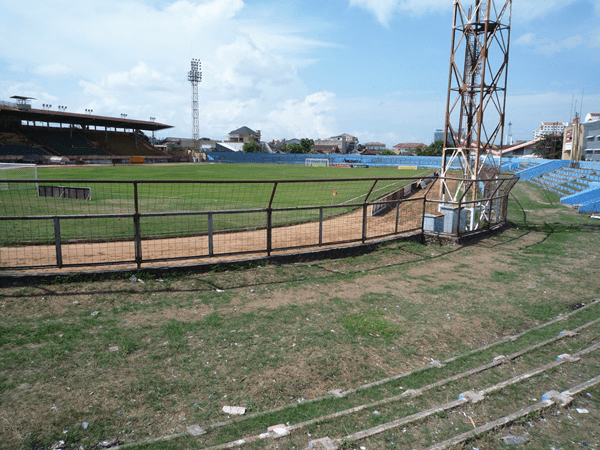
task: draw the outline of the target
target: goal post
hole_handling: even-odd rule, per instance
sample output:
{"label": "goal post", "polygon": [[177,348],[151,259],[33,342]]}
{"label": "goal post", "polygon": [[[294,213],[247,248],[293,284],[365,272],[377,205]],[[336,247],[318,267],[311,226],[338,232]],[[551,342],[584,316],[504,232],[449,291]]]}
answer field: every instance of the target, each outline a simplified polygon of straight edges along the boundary
{"label": "goal post", "polygon": [[[8,183],[4,182],[6,180],[38,180],[37,164],[4,163],[0,163],[0,189],[8,190]],[[37,190],[38,185],[36,181],[35,186]]]}
{"label": "goal post", "polygon": [[330,165],[330,160],[326,158],[306,158],[305,161],[305,166],[329,167]]}

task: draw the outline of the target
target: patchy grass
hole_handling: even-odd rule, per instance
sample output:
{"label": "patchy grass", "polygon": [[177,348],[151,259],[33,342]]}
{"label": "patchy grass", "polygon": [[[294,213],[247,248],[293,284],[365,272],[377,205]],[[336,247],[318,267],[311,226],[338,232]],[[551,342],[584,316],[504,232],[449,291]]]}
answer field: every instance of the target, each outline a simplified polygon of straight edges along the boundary
{"label": "patchy grass", "polygon": [[[600,234],[594,222],[563,207],[526,200],[540,193],[521,183],[514,192],[521,204],[527,203],[527,219],[511,205],[512,228],[473,245],[442,247],[395,241],[365,256],[294,264],[287,266],[249,264],[237,270],[164,276],[164,281],[145,273],[136,274],[145,284],[129,282],[129,275],[96,282],[73,276],[31,286],[4,286],[0,293],[0,448],[48,448],[63,439],[66,447],[94,448],[103,440],[131,443],[184,432],[190,424],[212,425],[227,419],[220,409],[226,405],[245,406],[250,414],[291,405],[210,433],[198,441],[185,436],[166,442],[142,445],[138,448],[198,448],[261,432],[275,423],[296,423],[415,389],[491,361],[494,356],[520,350],[600,316],[596,308],[578,312],[578,308],[600,296],[597,274]],[[417,398],[392,407],[376,406],[356,416],[313,425],[280,444],[284,448],[304,448],[311,436],[341,436],[451,399],[471,385],[484,386],[562,354],[575,352],[597,339],[597,326],[576,340],[541,351],[512,365],[432,391],[428,398]],[[368,443],[367,448],[404,448],[408,445],[424,446],[452,433],[469,429],[470,421],[449,411],[431,419],[422,429],[394,430]],[[569,448],[565,434],[575,442],[596,443],[575,427],[537,427],[533,440],[543,448],[553,441]],[[413,375],[343,398],[307,402],[335,389],[349,389],[414,369],[422,369]],[[481,409],[480,421],[519,405],[506,390],[494,405]],[[592,372],[593,367],[555,373],[551,379],[562,387]],[[531,332],[514,342],[501,340],[574,310],[571,319]],[[431,369],[429,362],[459,356],[491,343],[500,343],[492,349],[462,357],[440,369]],[[514,395],[544,388],[544,382],[533,381]],[[497,448],[497,438],[484,438],[479,448]],[[269,444],[261,441],[247,448],[263,448]]]}

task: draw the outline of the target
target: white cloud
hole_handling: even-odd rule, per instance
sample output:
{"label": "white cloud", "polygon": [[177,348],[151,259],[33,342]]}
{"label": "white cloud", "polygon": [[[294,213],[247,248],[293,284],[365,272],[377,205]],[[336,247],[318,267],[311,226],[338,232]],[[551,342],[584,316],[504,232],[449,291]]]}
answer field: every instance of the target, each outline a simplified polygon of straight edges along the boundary
{"label": "white cloud", "polygon": [[[38,85],[40,75],[57,79],[69,77],[69,82],[49,84],[60,99],[58,103],[69,105],[69,110],[76,112],[91,107],[97,114],[116,115],[126,113],[131,117],[156,117],[158,121],[177,125],[179,129],[166,131],[186,136],[191,131],[190,90],[187,74],[192,56],[201,59],[203,75],[199,88],[201,135],[223,137],[229,130],[242,125],[266,129],[271,111],[280,109],[285,100],[301,98],[309,93],[297,72],[315,62],[314,49],[333,47],[307,33],[303,21],[294,18],[272,21],[249,9],[242,0],[165,0],[149,2],[145,0],[59,0],[50,3],[43,0],[28,0],[27,5],[17,2],[0,5],[0,14],[9,17],[0,33],[4,43],[0,49],[0,60],[10,61],[10,67],[20,68],[36,82],[28,94],[38,98],[48,87]],[[300,109],[300,115],[309,131],[326,129],[327,120],[323,115],[324,107],[306,98],[305,101],[288,100]],[[284,126],[298,126],[284,117],[292,112],[283,110],[284,116],[274,123],[278,132],[292,135]],[[23,27],[35,29],[36,33],[22,33]]]}
{"label": "white cloud", "polygon": [[[451,0],[349,0],[350,6],[363,8],[373,14],[382,25],[388,26],[391,20],[395,14],[401,11],[414,15],[422,15],[426,13],[437,12],[445,12],[450,13],[453,9]],[[513,12],[512,19],[518,22],[529,22],[538,18],[549,15],[576,2],[576,0],[528,0],[513,3]],[[499,13],[504,4],[503,0],[496,0],[495,5]],[[475,2],[463,1],[462,4],[466,9]],[[596,4],[596,9],[600,9]]]}
{"label": "white cloud", "polygon": [[577,0],[529,0],[525,1],[517,1],[513,2],[513,12],[512,16],[514,21],[521,22],[530,22],[541,17],[548,16],[559,11],[560,10],[568,8],[571,4],[576,3]]}
{"label": "white cloud", "polygon": [[[380,48],[390,52],[390,71],[383,73],[371,64],[362,70],[362,54],[353,51],[355,43],[341,29],[354,30],[364,25],[364,17],[343,16],[348,5],[371,15],[379,23],[396,27],[395,19],[402,19],[403,32],[425,36],[424,24],[449,30],[452,0],[350,0],[308,10],[293,9],[303,2],[260,2],[256,0],[31,0],[0,2],[0,15],[5,19],[0,30],[0,97],[5,99],[16,94],[35,96],[39,101],[70,106],[68,111],[79,112],[91,107],[95,113],[144,119],[149,117],[178,127],[163,133],[182,137],[191,135],[190,86],[187,77],[191,57],[202,59],[203,79],[199,86],[200,135],[222,139],[228,131],[243,125],[262,130],[265,139],[288,137],[326,137],[348,132],[367,140],[383,141],[392,146],[399,141],[431,140],[433,130],[443,125],[446,81],[432,81],[431,73],[447,70],[446,57],[440,62],[427,55],[426,47],[437,43],[424,41],[423,48],[396,50],[399,44],[391,39],[380,44]],[[540,27],[517,25],[512,28],[517,45],[511,59],[511,65],[532,56],[523,49],[527,46],[540,54],[589,53],[585,46],[600,48],[600,36],[581,26],[581,36],[561,36],[545,20]],[[573,0],[515,1],[513,19],[524,21],[547,14],[550,19],[562,7],[579,7]],[[421,95],[406,90],[418,83],[439,87],[436,95]],[[369,81],[360,85],[351,80],[355,69]],[[341,58],[352,58],[359,67],[348,70]],[[401,91],[400,96],[386,95],[383,91]],[[543,82],[550,86],[555,80],[550,76]],[[421,17],[413,21],[400,15]],[[440,43],[445,48],[449,34]],[[522,81],[511,80],[511,87]],[[593,72],[588,79],[598,79]]]}
{"label": "white cloud", "polygon": [[405,11],[417,14],[421,14],[433,11],[448,12],[452,11],[452,3],[445,0],[404,0],[400,2],[400,8]]}
{"label": "white cloud", "polygon": [[45,64],[47,65],[38,66],[33,69],[33,73],[45,77],[54,77],[59,78],[68,75],[71,71],[66,65],[60,64]]}
{"label": "white cloud", "polygon": [[338,120],[346,125],[347,129],[336,130],[335,134],[347,133],[359,137],[360,142],[377,141],[384,142],[390,148],[401,142],[421,142],[428,144],[432,142],[434,130],[443,127],[445,107],[445,99],[442,88],[438,91],[414,91],[407,95],[396,95],[392,92],[381,98],[355,97],[338,100]]}
{"label": "white cloud", "polygon": [[[382,25],[388,26],[395,14],[402,12],[418,16],[428,13],[436,12],[441,13],[451,13],[453,6],[451,0],[349,0],[350,6],[362,8],[373,14]],[[577,2],[577,0],[529,0],[513,2],[512,13],[512,20],[518,23],[526,23],[555,13],[561,10],[566,9]],[[498,14],[505,4],[503,0],[495,0],[495,4]],[[462,4],[465,9],[474,4],[474,1],[462,0]],[[590,1],[594,6],[596,10],[600,15],[600,5],[596,0]]]}
{"label": "white cloud", "polygon": [[538,52],[548,56],[553,55],[565,50],[569,50],[584,45],[585,41],[582,36],[578,35],[568,37],[559,41],[554,41],[549,39],[539,38],[533,33],[527,33],[514,41],[516,45],[532,47]]}
{"label": "white cloud", "polygon": [[560,52],[564,50],[570,50],[580,46],[584,43],[583,37],[579,36],[571,36],[559,42],[555,42],[545,46],[541,46],[540,49],[541,52],[547,55],[552,55],[556,53]]}
{"label": "white cloud", "polygon": [[[120,72],[110,73],[98,81],[95,85],[106,91],[114,91],[124,89],[130,90],[133,89],[141,91],[154,90],[161,90],[172,83],[172,79],[168,76],[156,70],[151,68],[144,62],[141,61],[129,70]],[[82,85],[87,88],[92,88],[92,83],[82,82]]]}
{"label": "white cloud", "polygon": [[291,99],[286,101],[278,108],[270,113],[268,117],[272,129],[279,131],[279,136],[284,138],[323,137],[328,137],[335,134],[335,122],[332,113],[336,108],[335,94],[325,91],[309,94],[303,100]]}
{"label": "white cloud", "polygon": [[350,6],[362,8],[372,13],[382,25],[388,25],[393,14],[395,13],[399,6],[400,2],[399,0],[350,0]]}
{"label": "white cloud", "polygon": [[527,46],[531,46],[536,45],[539,41],[534,33],[529,32],[520,37],[515,40],[515,44],[518,45]]}

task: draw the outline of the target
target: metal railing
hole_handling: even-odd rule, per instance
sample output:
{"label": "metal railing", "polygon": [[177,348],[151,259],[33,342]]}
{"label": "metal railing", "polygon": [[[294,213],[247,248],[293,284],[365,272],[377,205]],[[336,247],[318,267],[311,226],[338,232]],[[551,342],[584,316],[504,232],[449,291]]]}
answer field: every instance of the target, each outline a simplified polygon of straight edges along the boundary
{"label": "metal railing", "polygon": [[[424,233],[424,217],[427,212],[439,213],[442,202],[436,195],[438,182],[433,174],[424,178],[384,178],[260,181],[179,181],[39,180],[39,189],[32,180],[5,180],[5,189],[0,189],[0,270],[19,269],[72,268],[119,265],[151,266],[172,262],[216,261],[283,254],[390,239]],[[509,188],[496,190],[489,199],[457,203],[459,218],[462,211],[484,211],[485,221],[478,221],[475,227],[458,225],[449,229],[430,231],[457,237],[505,223]],[[60,196],[65,192],[89,192],[89,195]]]}

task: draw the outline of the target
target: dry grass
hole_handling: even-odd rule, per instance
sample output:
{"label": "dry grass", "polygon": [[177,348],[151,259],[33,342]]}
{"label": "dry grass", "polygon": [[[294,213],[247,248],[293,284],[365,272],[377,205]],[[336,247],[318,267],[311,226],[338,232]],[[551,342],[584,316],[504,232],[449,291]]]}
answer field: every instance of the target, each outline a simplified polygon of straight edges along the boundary
{"label": "dry grass", "polygon": [[[62,439],[67,446],[91,448],[107,438],[125,443],[183,432],[187,425],[223,421],[222,405],[246,406],[251,413],[321,396],[333,389],[346,389],[429,364],[432,359],[441,360],[496,341],[544,322],[600,295],[596,277],[600,236],[592,221],[560,208],[553,217],[568,215],[568,227],[546,227],[548,208],[537,222],[517,223],[503,233],[469,246],[438,247],[402,242],[390,244],[373,253],[357,257],[280,266],[252,266],[229,271],[166,276],[163,281],[146,274],[137,274],[145,283],[133,283],[126,277],[100,281],[70,279],[50,284],[4,286],[0,291],[0,448],[47,448]],[[199,443],[183,440],[178,447],[195,447]],[[289,411],[280,420],[294,420]],[[314,414],[329,407],[320,404]],[[527,195],[527,187],[521,189],[520,196]]]}

